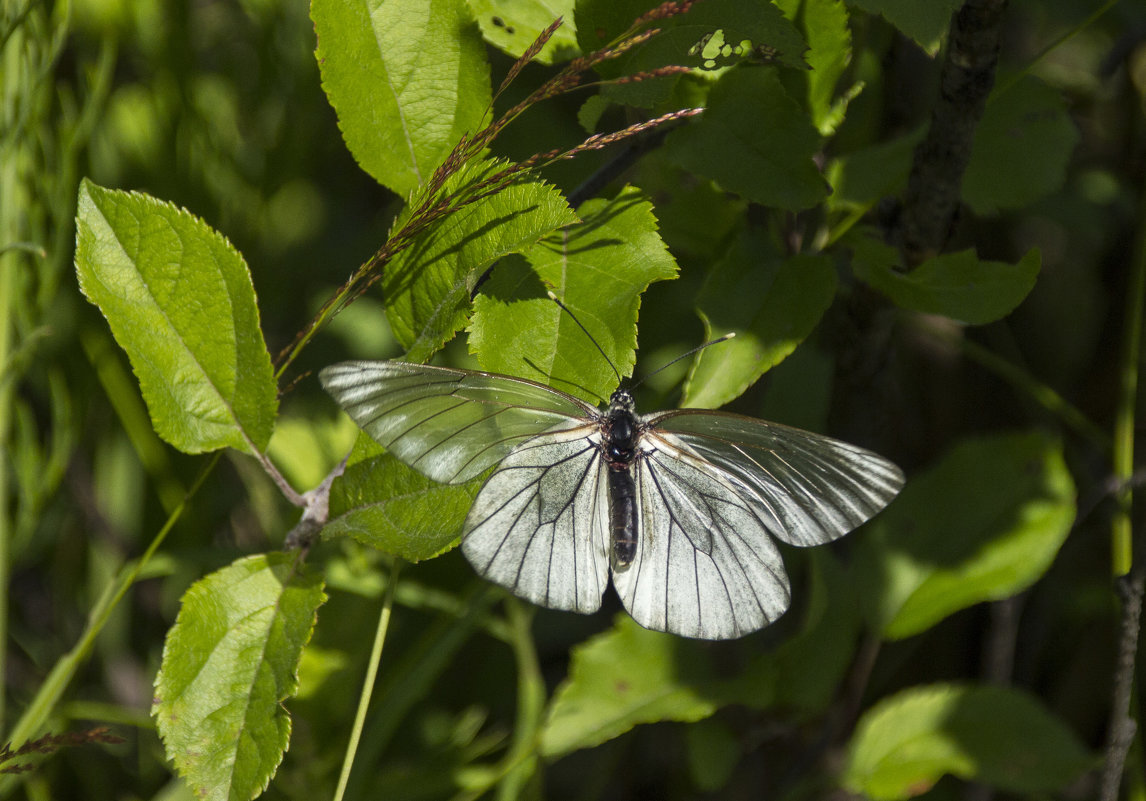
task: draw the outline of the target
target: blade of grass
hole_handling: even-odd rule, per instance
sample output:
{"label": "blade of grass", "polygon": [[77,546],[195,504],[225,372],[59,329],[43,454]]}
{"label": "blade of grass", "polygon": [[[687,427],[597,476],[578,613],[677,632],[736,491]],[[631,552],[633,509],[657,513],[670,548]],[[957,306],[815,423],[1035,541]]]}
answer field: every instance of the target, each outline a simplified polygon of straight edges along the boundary
{"label": "blade of grass", "polygon": [[1134,471],[1134,439],[1138,376],[1142,331],[1143,303],[1146,298],[1146,201],[1144,199],[1139,218],[1139,235],[1126,298],[1120,378],[1119,402],[1115,418],[1112,466],[1115,480],[1120,488],[1118,495],[1118,507],[1112,523],[1112,566],[1115,577],[1121,577],[1130,572],[1133,558],[1132,551],[1131,505],[1132,497],[1130,481]]}
{"label": "blade of grass", "polygon": [[393,606],[395,590],[402,562],[400,559],[395,559],[387,585],[373,645],[356,713],[333,801],[341,801],[345,793],[350,774],[361,738],[370,701],[377,676]]}
{"label": "blade of grass", "polygon": [[[76,645],[58,661],[32,701],[8,736],[8,740],[15,746],[26,742],[41,731],[66,690],[79,667],[84,663],[94,647],[95,641],[128,590],[157,551],[191,500],[197,493],[218,462],[222,452],[213,455],[176,509],[173,510],[144,553],[138,560],[122,569],[117,580],[109,584],[89,615],[87,626]],[[0,797],[7,796],[13,788],[17,776],[10,774],[0,775]]]}

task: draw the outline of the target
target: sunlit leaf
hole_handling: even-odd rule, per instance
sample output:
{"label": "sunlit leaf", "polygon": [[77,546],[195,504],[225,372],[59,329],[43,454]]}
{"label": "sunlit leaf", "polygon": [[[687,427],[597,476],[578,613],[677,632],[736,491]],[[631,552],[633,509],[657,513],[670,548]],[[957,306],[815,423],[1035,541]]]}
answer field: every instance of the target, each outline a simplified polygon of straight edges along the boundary
{"label": "sunlit leaf", "polygon": [[577,209],[583,223],[561,230],[527,251],[524,259],[508,259],[499,264],[475,300],[470,344],[484,370],[523,376],[558,388],[595,403],[608,396],[617,385],[616,375],[572,318],[546,297],[549,286],[589,331],[622,375],[630,374],[635,361],[637,319],[641,295],[651,282],[675,278],[677,267],[659,234],[652,207],[639,190],[629,188],[610,200],[590,200]]}
{"label": "sunlit leaf", "polygon": [[486,41],[516,59],[535,41],[538,35],[559,17],[564,21],[533,61],[542,64],[551,64],[569,59],[579,54],[574,18],[574,0],[470,0],[469,4],[476,18]]}
{"label": "sunlit leaf", "polygon": [[1039,700],[1018,690],[1000,687],[941,684],[907,689],[869,709],[857,725],[843,779],[848,789],[878,801],[896,801],[921,795],[946,774],[1025,796],[1038,797],[1055,794],[1096,763],[1069,728],[1044,708]]}
{"label": "sunlit leaf", "polygon": [[336,112],[345,143],[361,167],[378,181],[403,197],[427,182],[435,169],[464,132],[477,133],[490,103],[489,77],[481,35],[464,0],[314,0],[310,8],[318,39],[317,56],[325,92]]}
{"label": "sunlit leaf", "polygon": [[[387,265],[380,285],[395,338],[407,349],[408,360],[423,362],[466,324],[472,291],[484,270],[504,255],[521,251],[556,229],[577,220],[560,192],[545,183],[532,182],[516,184],[463,208],[435,223]],[[447,191],[455,191],[485,175],[479,168],[467,169],[447,183]],[[402,216],[395,225],[400,227],[407,218]]]}
{"label": "sunlit leaf", "polygon": [[746,232],[712,269],[697,302],[697,309],[706,327],[706,340],[734,332],[734,339],[703,350],[696,356],[681,405],[685,407],[716,408],[739,396],[762,375],[789,355],[812,331],[832,301],[836,285],[835,268],[831,256],[798,254],[789,258],[782,258],[769,247],[765,236]]}
{"label": "sunlit leaf", "polygon": [[480,481],[459,485],[449,485],[433,481],[398,461],[367,435],[361,432],[343,475],[335,480],[331,488],[329,521],[323,530],[323,537],[349,536],[375,549],[415,562],[438,555],[457,541],[467,513],[481,485]]}
{"label": "sunlit leaf", "polygon": [[156,430],[162,438],[184,452],[197,453],[229,446],[250,453],[264,450],[270,438],[277,409],[276,389],[269,356],[259,326],[259,315],[249,271],[241,256],[226,239],[188,212],[145,195],[104,189],[86,180],[81,184],[77,216],[76,268],[81,289],[106,317],[116,340],[128,355]]}
{"label": "sunlit leaf", "polygon": [[625,733],[636,725],[664,720],[695,721],[708,717],[717,707],[704,690],[712,681],[712,675],[695,644],[668,634],[643,629],[627,616],[618,616],[614,629],[574,647],[569,676],[558,688],[553,697],[541,737],[541,753],[547,757],[555,757],[575,750],[594,746]]}
{"label": "sunlit leaf", "polygon": [[198,798],[218,801],[255,798],[264,789],[278,767],[290,738],[291,720],[281,702],[295,694],[301,650],[311,636],[317,609],[325,599],[320,578],[301,571],[299,555],[277,553],[244,558],[196,582],[185,594],[177,621],[168,634],[161,667],[156,680],[152,713],[169,756]]}
{"label": "sunlit leaf", "polygon": [[1042,433],[1018,433],[962,441],[933,468],[911,479],[895,501],[869,525],[857,543],[858,561],[866,588],[863,593],[875,626],[888,638],[897,639],[920,633],[954,612],[983,601],[1006,598],[1029,587],[1047,571],[1070,530],[1075,514],[1075,488],[1058,443]]}

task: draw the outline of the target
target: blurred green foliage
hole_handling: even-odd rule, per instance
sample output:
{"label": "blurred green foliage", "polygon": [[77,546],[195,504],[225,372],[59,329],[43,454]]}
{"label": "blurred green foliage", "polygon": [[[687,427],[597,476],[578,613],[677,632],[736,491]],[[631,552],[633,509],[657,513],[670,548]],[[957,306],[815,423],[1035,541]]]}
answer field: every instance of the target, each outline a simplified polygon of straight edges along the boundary
{"label": "blurred green foliage", "polygon": [[[735,398],[736,410],[861,440],[894,458],[920,481],[887,519],[823,552],[784,551],[795,589],[795,607],[774,627],[736,643],[693,643],[642,630],[610,608],[591,619],[503,602],[454,551],[403,570],[378,682],[346,798],[451,798],[488,791],[544,798],[821,798],[841,783],[885,797],[956,798],[963,780],[981,780],[1019,797],[1094,784],[1078,775],[1105,735],[1117,624],[1109,578],[1109,443],[1091,433],[1111,430],[1117,399],[1123,303],[1135,248],[1141,248],[1146,115],[1146,8],[1125,0],[1086,24],[1096,5],[1084,0],[1011,0],[996,90],[978,135],[952,252],[975,249],[902,276],[879,240],[889,196],[899,195],[934,99],[950,2],[787,0],[760,9],[704,0],[651,47],[601,69],[607,75],[678,62],[697,67],[688,76],[573,91],[533,106],[494,141],[491,155],[508,161],[580,143],[590,131],[610,131],[663,111],[712,101],[713,113],[679,128],[577,207],[584,216],[630,188],[644,248],[608,254],[611,274],[638,294],[603,325],[627,369],[638,303],[641,375],[727,327],[759,331],[765,352],[735,354],[754,384],[701,359],[688,380],[688,397]],[[286,347],[345,279],[386,241],[407,200],[417,181],[362,157],[372,131],[361,119],[377,107],[369,94],[325,92],[316,46],[355,60],[337,41],[319,42],[306,3],[275,0],[1,0],[0,34],[0,639],[7,649],[0,739],[40,734],[14,728],[44,688],[59,689],[42,722],[56,732],[110,725],[124,744],[87,743],[34,759],[34,771],[0,781],[0,794],[33,798],[191,798],[173,774],[149,713],[164,643],[187,587],[216,584],[237,558],[278,548],[299,515],[252,458],[228,451],[138,577],[127,573],[204,470],[205,458],[175,452],[155,434],[153,399],[72,276],[80,182],[149,194],[223,232],[247,263],[269,356]],[[330,595],[299,665],[288,751],[265,797],[311,799],[332,794],[391,561],[388,555],[346,537],[318,543],[307,557]],[[299,492],[316,486],[354,441],[308,373],[340,358],[396,357],[411,319],[373,289],[325,328],[287,375],[270,458]],[[532,316],[506,316],[499,304],[540,294],[514,278],[563,254],[551,239],[497,267],[469,317],[467,271],[443,293],[460,305],[441,337],[470,325],[439,357],[463,367],[506,362],[494,339],[547,348],[547,363],[608,373],[587,349],[531,340]],[[456,61],[478,70],[459,85],[497,88],[554,4],[483,1],[453,8],[472,45]],[[584,0],[561,11],[576,20],[492,104],[502,114],[578,52],[603,46],[651,3]],[[790,326],[729,276],[750,240],[772,274],[812,264],[791,286],[835,287],[831,305],[802,295]],[[568,198],[614,154],[590,151],[538,173]],[[677,404],[688,367],[682,363],[641,388],[643,410]],[[665,251],[680,267],[631,276],[624,260]],[[1012,756],[1018,766],[1053,764],[1057,771],[1013,772],[997,758],[1019,739],[1039,746]],[[681,56],[704,19],[725,19],[728,30]],[[450,122],[427,158],[432,168],[467,125]],[[997,749],[961,747],[986,732],[1016,732]],[[293,664],[284,664],[265,708],[289,694]],[[468,94],[457,119],[476,119],[486,99]],[[431,40],[419,46],[432,67],[446,62]],[[806,41],[806,54],[762,45]],[[1135,767],[1126,781],[1139,794],[1146,782]],[[315,600],[290,620],[303,631]],[[1012,682],[1017,690],[983,689],[980,681]],[[1090,425],[1082,436],[1063,404]]]}

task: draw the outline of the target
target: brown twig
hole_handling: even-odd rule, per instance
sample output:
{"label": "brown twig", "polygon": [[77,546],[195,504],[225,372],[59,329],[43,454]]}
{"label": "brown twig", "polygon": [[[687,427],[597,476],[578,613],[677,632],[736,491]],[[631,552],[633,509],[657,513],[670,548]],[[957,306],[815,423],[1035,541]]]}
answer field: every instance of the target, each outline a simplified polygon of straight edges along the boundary
{"label": "brown twig", "polygon": [[902,247],[909,266],[914,266],[942,250],[952,229],[960,202],[962,178],[970,158],[973,136],[994,83],[1006,0],[966,0],[951,22],[946,53],[940,76],[940,95],[933,110],[931,124],[926,137],[916,149],[900,220]]}
{"label": "brown twig", "polygon": [[1142,559],[1136,559],[1132,572],[1115,580],[1121,601],[1122,613],[1118,655],[1111,697],[1111,709],[1099,795],[1100,801],[1117,801],[1126,758],[1134,738],[1137,726],[1130,713],[1144,591],[1146,587],[1146,574]]}

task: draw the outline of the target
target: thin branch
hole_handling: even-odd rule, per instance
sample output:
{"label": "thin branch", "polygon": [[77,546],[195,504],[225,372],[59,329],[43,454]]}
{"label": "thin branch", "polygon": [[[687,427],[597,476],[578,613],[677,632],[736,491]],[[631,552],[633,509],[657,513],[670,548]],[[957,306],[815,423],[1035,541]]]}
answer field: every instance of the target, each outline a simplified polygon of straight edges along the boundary
{"label": "thin branch", "polygon": [[1130,709],[1141,619],[1143,595],[1146,584],[1146,572],[1140,559],[1131,574],[1116,579],[1116,586],[1122,602],[1122,617],[1119,641],[1119,648],[1112,692],[1111,709],[1099,796],[1102,801],[1117,801],[1125,762],[1137,728],[1136,723],[1130,715]]}

